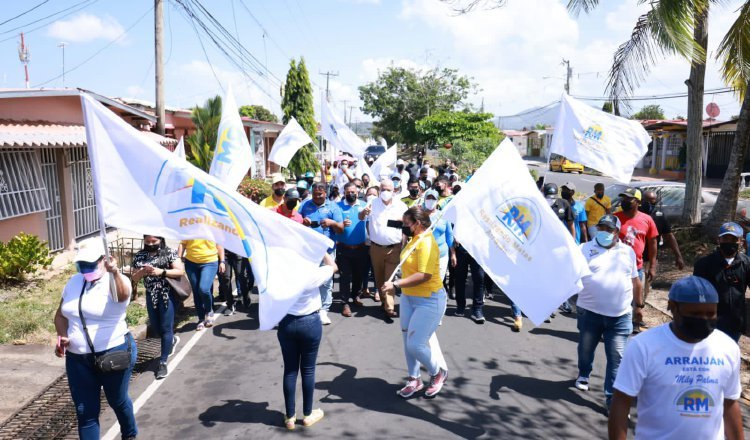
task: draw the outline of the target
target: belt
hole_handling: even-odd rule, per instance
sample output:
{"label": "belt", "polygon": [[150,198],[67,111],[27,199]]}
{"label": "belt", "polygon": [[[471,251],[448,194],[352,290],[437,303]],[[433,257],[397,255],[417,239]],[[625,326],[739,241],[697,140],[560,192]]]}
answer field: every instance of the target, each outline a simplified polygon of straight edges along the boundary
{"label": "belt", "polygon": [[365,246],[364,244],[354,245],[348,245],[340,243],[338,243],[337,246],[338,246],[345,249],[355,250],[359,249],[363,249]]}
{"label": "belt", "polygon": [[371,244],[376,246],[379,247],[383,248],[390,249],[399,245],[399,244],[381,245],[377,243],[373,242]]}

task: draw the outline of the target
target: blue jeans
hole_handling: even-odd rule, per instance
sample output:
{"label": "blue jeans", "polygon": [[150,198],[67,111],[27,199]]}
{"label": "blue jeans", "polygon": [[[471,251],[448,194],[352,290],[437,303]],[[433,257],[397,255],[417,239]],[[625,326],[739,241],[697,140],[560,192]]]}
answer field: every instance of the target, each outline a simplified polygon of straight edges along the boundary
{"label": "blue jeans", "polygon": [[108,404],[114,411],[117,417],[123,437],[136,436],[138,432],[133,411],[133,405],[128,393],[129,380],[136,361],[137,351],[136,345],[131,335],[127,333],[125,342],[117,347],[97,353],[98,355],[111,351],[126,350],[129,343],[131,348],[131,360],[130,367],[125,371],[110,373],[98,373],[94,368],[94,356],[90,354],[81,355],[68,352],[66,356],[66,369],[71,395],[75,406],[78,425],[79,438],[83,440],[98,440],[100,436],[100,427],[99,422],[101,389],[103,388]]}
{"label": "blue jeans", "polygon": [[196,263],[186,260],[185,263],[185,270],[192,289],[196,312],[199,322],[203,322],[207,316],[213,315],[213,299],[211,291],[214,279],[218,271],[218,261],[207,263]]}
{"label": "blue jeans", "polygon": [[167,303],[163,297],[158,298],[156,308],[150,297],[146,299],[146,304],[150,326],[158,333],[161,339],[161,350],[160,363],[166,363],[170,352],[171,352],[174,340],[174,329],[175,303],[170,293]]}
{"label": "blue jeans", "polygon": [[315,369],[318,350],[322,336],[322,324],[318,312],[303,316],[286,315],[279,323],[277,336],[280,343],[284,362],[283,391],[285,402],[286,417],[294,417],[296,408],[295,395],[298,371],[302,372],[303,415],[308,416],[312,411],[315,380]]}
{"label": "blue jeans", "polygon": [[593,364],[596,348],[601,338],[603,337],[607,362],[604,386],[604,392],[608,408],[613,394],[613,386],[626,344],[629,336],[632,332],[633,328],[631,311],[619,317],[609,317],[592,312],[581,307],[577,307],[577,327],[580,333],[578,347],[578,362],[579,376],[588,378],[593,368]]}
{"label": "blue jeans", "polygon": [[513,302],[511,300],[511,310],[513,318],[517,318],[522,316],[522,312],[520,308]]}
{"label": "blue jeans", "polygon": [[437,329],[446,308],[447,298],[446,291],[442,288],[428,297],[420,297],[401,294],[400,313],[400,320],[404,345],[404,349],[408,372],[410,377],[420,377],[420,365],[424,365],[431,376],[437,374],[439,367],[438,358],[442,358],[442,354],[439,349],[431,349],[429,341]]}
{"label": "blue jeans", "polygon": [[[322,303],[321,310],[329,311],[331,305],[333,300],[333,276],[331,278],[320,286],[319,289],[320,294]],[[335,261],[336,257],[336,252],[335,249],[330,255]],[[325,263],[321,262],[321,267]]]}

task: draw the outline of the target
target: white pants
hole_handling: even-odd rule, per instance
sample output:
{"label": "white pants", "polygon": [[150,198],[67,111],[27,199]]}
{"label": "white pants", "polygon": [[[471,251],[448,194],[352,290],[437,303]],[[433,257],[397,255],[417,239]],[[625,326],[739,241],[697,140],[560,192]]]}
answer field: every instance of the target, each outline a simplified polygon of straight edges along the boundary
{"label": "white pants", "polygon": [[440,277],[441,281],[444,280],[447,273],[450,254],[446,254],[446,256],[442,257],[440,257],[439,262]]}

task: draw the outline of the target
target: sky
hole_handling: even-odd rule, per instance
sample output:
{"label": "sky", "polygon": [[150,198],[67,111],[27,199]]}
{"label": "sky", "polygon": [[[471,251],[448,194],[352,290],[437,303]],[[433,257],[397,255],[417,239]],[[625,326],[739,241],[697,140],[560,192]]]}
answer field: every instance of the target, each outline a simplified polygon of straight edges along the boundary
{"label": "sky", "polygon": [[[606,0],[592,14],[573,16],[565,9],[566,0],[508,0],[503,8],[478,10],[457,16],[451,4],[437,0],[199,0],[256,58],[259,72],[241,73],[204,35],[201,42],[178,2],[187,0],[164,0],[165,99],[169,107],[191,108],[231,86],[238,104],[261,104],[280,116],[280,84],[285,78],[291,58],[305,57],[313,86],[317,118],[327,79],[320,72],[338,73],[330,78],[329,87],[334,108],[352,122],[372,120],[360,111],[359,86],[375,80],[390,65],[419,69],[454,68],[473,79],[480,90],[468,100],[497,116],[508,116],[558,100],[563,90],[565,70],[561,59],[568,59],[573,69],[571,92],[572,96],[603,97],[605,81],[615,49],[628,38],[638,16],[648,10],[636,0]],[[32,87],[63,88],[63,49],[65,56],[65,86],[87,89],[108,96],[154,100],[154,0],[0,0],[0,88],[24,88],[23,66],[18,59],[19,32],[23,31],[30,50],[30,83]],[[675,56],[663,56],[634,94],[640,96],[685,92],[689,63]],[[713,7],[709,20],[709,61],[706,77],[706,90],[724,87],[715,57],[716,46],[736,17],[740,0]],[[633,102],[633,112],[648,104],[660,104],[668,118],[686,115],[686,98]],[[726,93],[705,96],[705,104],[713,101],[721,107],[720,121],[740,113],[737,95]],[[39,5],[21,17],[13,17]]]}

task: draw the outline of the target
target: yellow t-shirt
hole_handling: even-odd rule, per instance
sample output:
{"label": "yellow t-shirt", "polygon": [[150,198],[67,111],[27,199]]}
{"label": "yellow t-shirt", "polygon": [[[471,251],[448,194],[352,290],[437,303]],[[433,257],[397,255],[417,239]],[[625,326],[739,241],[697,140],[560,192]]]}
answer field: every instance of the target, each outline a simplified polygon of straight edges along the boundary
{"label": "yellow t-shirt", "polygon": [[402,251],[401,258],[412,248],[416,245],[415,250],[409,254],[402,266],[402,275],[404,279],[415,273],[426,273],[433,274],[429,281],[413,287],[405,287],[401,290],[405,295],[421,297],[429,297],[433,293],[443,288],[439,264],[440,253],[438,245],[432,233],[417,242],[420,235],[412,237]]}
{"label": "yellow t-shirt", "polygon": [[[587,199],[584,206],[587,216],[587,226],[595,226],[598,222],[601,217],[606,214],[605,207],[611,210],[611,201],[609,197],[605,195],[600,199],[594,200],[595,196],[593,195]],[[600,206],[603,205],[604,207]]]}
{"label": "yellow t-shirt", "polygon": [[182,241],[182,244],[186,251],[185,255],[186,259],[194,263],[199,264],[214,262],[218,262],[218,250],[215,243],[211,241],[203,239],[192,240]]}
{"label": "yellow t-shirt", "polygon": [[283,199],[282,197],[282,201],[277,203],[273,198],[273,196],[268,196],[268,197],[262,200],[260,204],[261,207],[266,208],[275,208],[279,206],[283,203]]}

